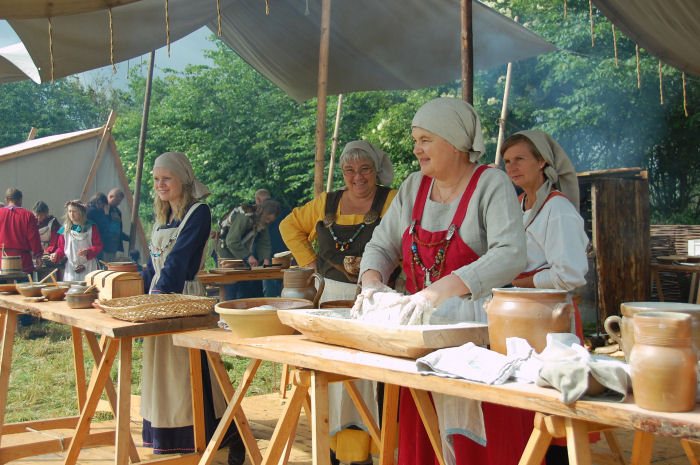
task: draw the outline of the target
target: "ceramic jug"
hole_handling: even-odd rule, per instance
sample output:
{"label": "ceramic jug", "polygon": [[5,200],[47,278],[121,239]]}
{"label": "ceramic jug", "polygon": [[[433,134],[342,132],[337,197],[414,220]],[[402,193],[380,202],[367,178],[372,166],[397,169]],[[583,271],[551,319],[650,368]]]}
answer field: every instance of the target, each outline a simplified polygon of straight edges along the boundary
{"label": "ceramic jug", "polygon": [[697,377],[696,368],[697,358],[691,342],[691,316],[683,313],[667,312],[639,312],[633,316],[633,329],[635,341],[630,354],[630,371],[635,402],[638,406],[648,410],[671,412],[680,412],[693,410],[696,403]]}
{"label": "ceramic jug", "polygon": [[692,337],[693,345],[699,358],[700,356],[700,305],[686,303],[672,302],[623,302],[620,307],[622,316],[614,315],[607,317],[604,323],[604,327],[609,336],[618,344],[625,354],[625,358],[628,362],[630,354],[635,342],[633,327],[633,318],[635,314],[642,312],[672,312],[687,313],[692,317],[691,324]]}
{"label": "ceramic jug", "polygon": [[488,330],[491,350],[501,353],[506,355],[506,337],[519,337],[527,340],[532,347],[539,353],[546,347],[546,337],[548,333],[570,332],[572,317],[574,309],[567,291],[550,289],[516,288],[501,288],[492,290],[494,297],[485,303],[484,309],[488,316]]}
{"label": "ceramic jug", "polygon": [[[313,307],[317,308],[322,293],[325,285],[323,277],[319,274],[314,272],[313,268],[307,267],[298,267],[283,270],[283,288],[281,292],[281,297],[306,299],[313,301]],[[314,280],[318,281],[314,287]]]}

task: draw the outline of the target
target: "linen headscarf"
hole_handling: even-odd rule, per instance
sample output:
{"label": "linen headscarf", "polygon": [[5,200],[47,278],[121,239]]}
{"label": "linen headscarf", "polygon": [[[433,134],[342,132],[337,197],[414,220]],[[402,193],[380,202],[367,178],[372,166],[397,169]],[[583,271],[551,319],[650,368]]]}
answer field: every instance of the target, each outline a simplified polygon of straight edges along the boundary
{"label": "linen headscarf", "polygon": [[200,200],[206,198],[211,192],[205,185],[195,178],[191,164],[189,160],[185,154],[178,152],[166,152],[157,157],[154,163],[154,168],[163,168],[167,169],[177,176],[183,184],[192,186],[192,194],[195,199]]}
{"label": "linen headscarf", "polygon": [[412,127],[420,127],[443,138],[460,151],[468,153],[470,162],[477,162],[485,152],[485,148],[480,121],[477,113],[469,103],[453,98],[438,98],[428,102],[419,108],[412,121]]}
{"label": "linen headscarf", "polygon": [[352,150],[359,150],[365,153],[367,158],[371,159],[373,161],[376,171],[377,182],[382,185],[386,186],[390,186],[393,181],[394,175],[394,169],[388,154],[367,141],[361,140],[356,140],[346,144],[339,159],[339,160],[342,165],[344,155]]}
{"label": "linen headscarf", "polygon": [[[516,133],[527,137],[535,146],[546,163],[544,170],[545,182],[537,191],[537,199],[533,207],[533,211],[537,212],[545,202],[552,187],[554,187],[567,196],[578,212],[579,210],[579,187],[576,172],[572,163],[564,150],[548,133],[538,130],[527,130]],[[533,214],[530,221],[534,220]]]}

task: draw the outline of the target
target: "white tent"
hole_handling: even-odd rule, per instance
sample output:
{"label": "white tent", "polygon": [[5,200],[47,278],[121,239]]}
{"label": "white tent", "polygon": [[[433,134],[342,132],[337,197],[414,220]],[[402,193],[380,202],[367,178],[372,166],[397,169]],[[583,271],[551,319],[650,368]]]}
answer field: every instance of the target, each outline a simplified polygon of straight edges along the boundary
{"label": "white tent", "polygon": [[[80,198],[86,199],[98,192],[106,193],[111,189],[117,187],[124,191],[126,197],[119,207],[122,213],[124,232],[128,234],[130,230],[131,207],[133,199],[120,157],[111,132],[113,113],[108,123],[103,127],[33,139],[25,142],[0,149],[0,191],[4,192],[9,187],[16,187],[23,192],[23,207],[31,209],[36,201],[43,200],[49,206],[51,214],[62,220],[64,211],[64,203],[68,200]],[[140,221],[138,219],[135,249],[140,252],[142,260],[146,258],[146,238]]]}

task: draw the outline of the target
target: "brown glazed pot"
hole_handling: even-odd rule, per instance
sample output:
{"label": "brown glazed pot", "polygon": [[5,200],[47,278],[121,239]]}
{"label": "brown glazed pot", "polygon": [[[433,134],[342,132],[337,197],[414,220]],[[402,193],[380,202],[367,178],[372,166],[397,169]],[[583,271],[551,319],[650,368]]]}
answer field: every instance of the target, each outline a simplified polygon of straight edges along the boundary
{"label": "brown glazed pot", "polygon": [[605,320],[604,325],[605,330],[612,339],[619,344],[625,355],[625,358],[628,362],[630,354],[635,342],[633,326],[633,318],[635,314],[642,312],[676,312],[689,314],[692,318],[691,324],[692,338],[697,355],[700,359],[700,305],[687,303],[671,302],[623,302],[620,306],[622,317],[615,315],[610,316]]}
{"label": "brown glazed pot", "polygon": [[107,270],[111,271],[128,272],[137,272],[138,270],[137,264],[132,262],[107,262]]}
{"label": "brown glazed pot", "polygon": [[320,309],[337,308],[352,308],[355,302],[354,300],[331,300],[329,301],[321,302],[319,306]]}
{"label": "brown glazed pot", "polygon": [[[312,300],[314,309],[318,307],[318,303],[324,288],[325,282],[322,276],[309,267],[298,267],[283,270],[283,287],[280,297]],[[314,280],[317,280],[317,286],[314,286]]]}
{"label": "brown glazed pot", "polygon": [[693,410],[696,404],[697,374],[696,370],[697,358],[691,342],[691,316],[682,313],[668,312],[639,312],[633,318],[635,343],[630,354],[630,368],[635,402],[639,407],[649,410],[669,412],[680,412]]}
{"label": "brown glazed pot", "polygon": [[551,333],[571,332],[571,318],[574,311],[573,305],[567,298],[568,292],[563,290],[522,288],[501,288],[492,290],[493,298],[486,303],[484,308],[488,316],[488,326],[490,345],[490,349],[506,355],[506,337],[519,337],[527,340],[537,353],[541,352],[546,346],[546,334]]}

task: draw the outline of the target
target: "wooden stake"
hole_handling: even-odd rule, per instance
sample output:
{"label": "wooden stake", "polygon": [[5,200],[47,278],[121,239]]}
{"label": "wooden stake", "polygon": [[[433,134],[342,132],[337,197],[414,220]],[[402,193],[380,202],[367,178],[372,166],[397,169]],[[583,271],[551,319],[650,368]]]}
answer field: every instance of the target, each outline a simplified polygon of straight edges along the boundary
{"label": "wooden stake", "polygon": [[683,104],[685,118],[689,116],[687,107],[686,88],[686,83],[685,72],[683,72],[682,75],[682,80],[683,100]]}
{"label": "wooden stake", "polygon": [[30,131],[26,140],[29,141],[34,139],[37,133],[37,128],[35,127],[31,127]]}
{"label": "wooden stake", "polygon": [[589,0],[589,10],[590,24],[591,44],[593,48],[595,44],[594,39],[594,26],[593,11],[592,0]]}
{"label": "wooden stake", "polygon": [[323,174],[325,146],[326,122],[327,98],[328,61],[329,53],[330,24],[331,6],[331,0],[322,0],[322,7],[319,56],[317,99],[317,119],[316,132],[314,186],[314,191],[316,197],[323,191]]}
{"label": "wooden stake", "polygon": [[330,192],[332,184],[333,175],[335,162],[335,156],[337,149],[339,126],[341,113],[341,109],[343,100],[343,94],[339,94],[338,99],[335,123],[334,131],[332,139],[331,153],[330,158],[329,168],[326,187],[326,192]]}
{"label": "wooden stake", "polygon": [[664,103],[663,93],[662,76],[662,66],[661,61],[659,58],[658,67],[659,80],[660,100],[660,104],[663,105]]}
{"label": "wooden stake", "polygon": [[[508,62],[507,69],[501,115],[499,121],[499,132],[497,142],[497,146],[495,158],[495,165],[500,166],[502,160],[501,149],[504,139],[505,127],[507,115],[508,101],[512,70],[512,62]],[[514,19],[515,23],[519,21],[517,15]]]}
{"label": "wooden stake", "polygon": [[564,0],[564,21],[566,21],[567,17],[567,0]]}
{"label": "wooden stake", "polygon": [[615,26],[614,24],[611,24],[612,28],[612,32],[614,45],[614,49],[615,63],[617,69],[619,66],[618,57],[617,44]]}
{"label": "wooden stake", "polygon": [[637,81],[637,85],[638,89],[641,89],[641,82],[640,65],[640,61],[639,48],[638,44],[635,45],[636,49],[636,67]]}
{"label": "wooden stake", "polygon": [[470,104],[473,104],[473,40],[472,17],[472,0],[461,0],[461,52],[462,74],[462,99]]}

